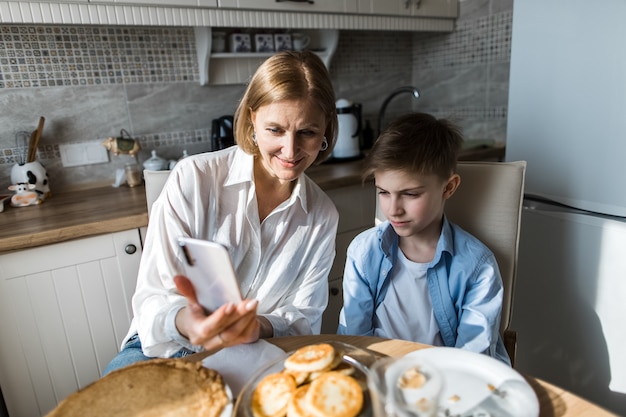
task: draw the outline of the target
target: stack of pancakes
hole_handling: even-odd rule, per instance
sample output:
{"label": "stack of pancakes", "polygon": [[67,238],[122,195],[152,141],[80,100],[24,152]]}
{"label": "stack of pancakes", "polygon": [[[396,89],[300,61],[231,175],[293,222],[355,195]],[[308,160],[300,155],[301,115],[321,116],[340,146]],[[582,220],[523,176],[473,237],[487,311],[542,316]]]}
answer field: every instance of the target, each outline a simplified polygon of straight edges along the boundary
{"label": "stack of pancakes", "polygon": [[230,401],[221,375],[215,370],[204,368],[201,362],[192,362],[181,359],[154,359],[135,364],[113,372],[64,399],[46,417],[114,417],[145,417],[190,416],[219,417]]}
{"label": "stack of pancakes", "polygon": [[360,384],[351,376],[354,371],[352,367],[342,361],[342,355],[329,344],[318,344],[304,347],[296,351],[285,360],[283,371],[267,375],[258,383],[253,394],[251,407],[254,417],[354,417],[359,414],[363,405],[363,390]]}

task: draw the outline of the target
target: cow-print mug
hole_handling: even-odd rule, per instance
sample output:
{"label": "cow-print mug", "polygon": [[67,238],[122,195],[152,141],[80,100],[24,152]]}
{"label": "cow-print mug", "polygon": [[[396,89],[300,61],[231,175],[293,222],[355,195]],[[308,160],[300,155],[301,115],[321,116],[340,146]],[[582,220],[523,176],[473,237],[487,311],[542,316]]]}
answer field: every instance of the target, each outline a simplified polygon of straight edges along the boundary
{"label": "cow-print mug", "polygon": [[11,183],[14,184],[25,183],[34,184],[35,188],[34,190],[42,201],[46,198],[51,196],[51,194],[47,171],[41,163],[37,161],[33,161],[22,164],[15,164],[11,170]]}

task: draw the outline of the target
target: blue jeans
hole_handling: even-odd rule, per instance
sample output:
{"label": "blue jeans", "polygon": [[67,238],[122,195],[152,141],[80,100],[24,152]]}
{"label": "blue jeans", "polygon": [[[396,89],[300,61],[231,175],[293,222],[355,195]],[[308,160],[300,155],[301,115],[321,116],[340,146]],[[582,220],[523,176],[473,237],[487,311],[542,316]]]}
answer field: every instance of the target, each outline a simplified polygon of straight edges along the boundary
{"label": "blue jeans", "polygon": [[[141,342],[138,335],[134,334],[126,343],[122,349],[112,360],[105,369],[102,376],[104,376],[113,371],[138,362],[153,359],[152,357],[145,356],[142,349]],[[181,348],[178,352],[171,356],[171,358],[180,358],[194,353],[194,352],[185,348]]]}

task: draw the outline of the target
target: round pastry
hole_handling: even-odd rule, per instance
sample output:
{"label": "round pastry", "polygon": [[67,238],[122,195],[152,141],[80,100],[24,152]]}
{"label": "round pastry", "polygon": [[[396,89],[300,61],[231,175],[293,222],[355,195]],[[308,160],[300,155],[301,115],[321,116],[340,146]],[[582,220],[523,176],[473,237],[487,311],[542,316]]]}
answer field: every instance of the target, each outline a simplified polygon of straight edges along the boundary
{"label": "round pastry", "polygon": [[332,371],[325,373],[311,383],[309,388],[305,395],[304,408],[308,414],[318,417],[355,417],[361,410],[363,403],[363,393],[361,387],[357,381],[341,372]]}
{"label": "round pastry", "polygon": [[222,377],[217,371],[203,367],[201,362],[193,362],[182,359],[153,359],[148,361],[140,362],[112,372],[104,377],[65,398],[45,417],[114,417],[143,417],[190,416],[219,417],[230,400]]}
{"label": "round pastry", "polygon": [[296,383],[292,376],[286,373],[274,373],[266,376],[259,382],[253,394],[252,401],[252,412],[255,417],[280,417],[285,416],[290,401],[296,389]]}
{"label": "round pastry", "polygon": [[284,365],[286,369],[301,372],[312,372],[324,370],[332,364],[335,358],[335,354],[334,347],[329,344],[321,343],[323,344],[308,345],[297,350],[285,360]]}
{"label": "round pastry", "polygon": [[312,415],[306,412],[305,406],[306,396],[308,390],[310,386],[308,383],[307,385],[303,385],[297,388],[289,403],[287,411],[287,417],[312,417]]}

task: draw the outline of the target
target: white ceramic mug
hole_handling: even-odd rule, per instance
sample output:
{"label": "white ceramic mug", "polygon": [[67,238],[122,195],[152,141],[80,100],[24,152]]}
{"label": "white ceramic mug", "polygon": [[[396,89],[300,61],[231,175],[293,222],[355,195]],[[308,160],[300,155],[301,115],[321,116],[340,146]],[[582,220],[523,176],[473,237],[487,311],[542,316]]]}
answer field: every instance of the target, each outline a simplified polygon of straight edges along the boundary
{"label": "white ceramic mug", "polygon": [[290,34],[278,33],[280,34],[274,34],[274,41],[275,51],[290,50],[292,49],[292,39]]}
{"label": "white ceramic mug", "polygon": [[305,49],[309,46],[311,38],[307,34],[301,33],[294,33],[292,34],[291,34],[293,46],[294,50],[299,51],[301,51]]}
{"label": "white ceramic mug", "polygon": [[265,53],[270,52],[274,52],[274,40],[272,34],[255,34],[254,38],[255,42],[255,51],[258,52]]}
{"label": "white ceramic mug", "polygon": [[224,52],[226,48],[226,33],[224,32],[212,32],[211,48],[211,52],[217,53]]}
{"label": "white ceramic mug", "polygon": [[230,52],[241,53],[251,52],[251,39],[249,34],[245,33],[234,33],[230,35]]}

